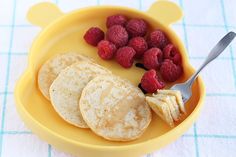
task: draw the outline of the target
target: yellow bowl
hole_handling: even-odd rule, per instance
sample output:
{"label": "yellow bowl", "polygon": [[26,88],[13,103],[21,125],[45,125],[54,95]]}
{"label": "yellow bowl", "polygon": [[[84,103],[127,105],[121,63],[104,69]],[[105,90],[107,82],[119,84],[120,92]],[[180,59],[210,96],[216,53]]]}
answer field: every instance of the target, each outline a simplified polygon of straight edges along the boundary
{"label": "yellow bowl", "polygon": [[49,101],[44,98],[38,89],[37,84],[37,73],[41,65],[48,59],[54,55],[59,53],[73,51],[87,55],[93,58],[100,64],[111,69],[114,73],[130,80],[137,86],[144,71],[134,66],[128,70],[121,68],[118,64],[113,61],[103,61],[97,55],[96,48],[89,46],[83,39],[83,35],[88,28],[92,26],[97,26],[106,31],[105,22],[107,16],[119,13],[130,17],[136,17],[145,19],[150,25],[151,29],[159,28],[165,32],[173,43],[177,46],[181,53],[183,59],[184,75],[176,82],[184,82],[194,71],[189,63],[184,46],[173,30],[170,28],[170,24],[177,21],[182,17],[182,13],[178,6],[173,3],[166,1],[156,1],[147,12],[143,12],[125,7],[103,6],[92,7],[81,9],[65,14],[60,11],[54,4],[48,3],[41,3],[34,6],[28,11],[28,18],[30,22],[43,28],[42,32],[38,36],[34,42],[30,51],[28,67],[18,82],[15,90],[16,106],[19,113],[22,119],[29,128],[42,139],[59,149],[72,154],[89,157],[111,157],[133,157],[140,156],[147,153],[152,152],[168,144],[176,139],[184,133],[193,123],[197,117],[202,106],[205,95],[205,90],[203,82],[199,77],[193,86],[193,95],[190,101],[186,104],[187,112],[188,113],[182,122],[172,129],[170,128],[154,114],[151,124],[141,138],[130,142],[113,142],[105,140],[97,136],[88,129],[83,129],[77,128],[67,123],[60,118],[54,110]]}

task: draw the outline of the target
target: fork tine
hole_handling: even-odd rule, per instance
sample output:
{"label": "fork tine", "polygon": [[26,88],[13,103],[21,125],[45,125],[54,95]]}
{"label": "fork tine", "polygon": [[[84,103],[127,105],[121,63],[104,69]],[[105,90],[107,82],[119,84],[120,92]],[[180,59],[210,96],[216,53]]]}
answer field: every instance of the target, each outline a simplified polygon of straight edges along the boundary
{"label": "fork tine", "polygon": [[189,100],[188,99],[184,97],[182,98],[184,103],[185,103]]}

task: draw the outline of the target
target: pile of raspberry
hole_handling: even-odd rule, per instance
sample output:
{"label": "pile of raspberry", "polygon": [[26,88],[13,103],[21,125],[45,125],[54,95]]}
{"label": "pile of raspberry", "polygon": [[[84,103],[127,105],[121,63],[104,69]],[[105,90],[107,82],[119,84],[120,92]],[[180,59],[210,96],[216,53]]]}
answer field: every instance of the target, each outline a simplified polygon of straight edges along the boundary
{"label": "pile of raspberry", "polygon": [[110,60],[114,58],[122,67],[127,68],[131,68],[135,60],[139,61],[144,67],[147,70],[142,77],[140,87],[144,92],[149,93],[153,93],[160,89],[166,87],[164,82],[173,82],[180,78],[183,73],[182,63],[181,60],[181,56],[178,50],[170,41],[167,37],[164,32],[159,29],[154,30],[149,32],[147,23],[145,20],[136,18],[129,19],[123,15],[114,15],[108,17],[106,23],[107,30],[106,35],[99,27],[92,27],[88,29],[84,36],[85,41],[89,44],[98,48],[98,54],[102,59],[106,60]]}

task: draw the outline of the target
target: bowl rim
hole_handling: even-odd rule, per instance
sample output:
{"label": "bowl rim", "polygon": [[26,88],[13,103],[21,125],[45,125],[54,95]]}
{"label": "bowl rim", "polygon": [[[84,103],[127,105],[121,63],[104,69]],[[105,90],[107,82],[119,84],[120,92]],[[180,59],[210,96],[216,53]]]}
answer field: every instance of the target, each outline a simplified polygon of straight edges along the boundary
{"label": "bowl rim", "polygon": [[[192,73],[194,70],[190,64],[189,60],[187,56],[187,52],[182,42],[173,30],[168,26],[166,26],[160,22],[155,18],[146,12],[131,8],[120,6],[104,5],[102,6],[93,6],[82,8],[66,13],[57,19],[51,22],[50,24],[43,28],[33,41],[33,42],[29,51],[28,59],[28,63],[27,67],[16,84],[14,95],[16,102],[16,106],[17,110],[26,116],[31,122],[33,124],[50,136],[53,136],[59,140],[78,146],[91,149],[102,150],[106,149],[109,150],[118,150],[116,151],[131,149],[135,147],[141,147],[148,144],[154,143],[159,140],[167,138],[168,136],[172,137],[167,141],[169,143],[177,138],[176,133],[178,136],[180,130],[183,125],[190,127],[196,118],[202,106],[206,95],[205,86],[200,76],[197,80],[198,81],[200,90],[201,92],[199,100],[196,106],[191,113],[187,116],[185,120],[180,123],[179,125],[160,136],[138,143],[130,144],[126,145],[112,146],[103,145],[87,144],[82,142],[67,138],[59,133],[56,133],[35,119],[26,109],[21,101],[19,94],[21,82],[22,82],[24,78],[30,75],[32,66],[31,59],[33,55],[33,50],[38,41],[47,31],[53,27],[57,27],[56,24],[64,20],[70,16],[83,12],[87,12],[88,10],[107,9],[116,9],[125,10],[129,12],[135,12],[133,13],[143,14],[163,27],[165,27],[169,32],[173,34],[178,41],[178,44],[184,52],[180,53],[186,62],[186,65]],[[182,130],[180,134],[184,133]],[[25,122],[23,118],[21,119]]]}

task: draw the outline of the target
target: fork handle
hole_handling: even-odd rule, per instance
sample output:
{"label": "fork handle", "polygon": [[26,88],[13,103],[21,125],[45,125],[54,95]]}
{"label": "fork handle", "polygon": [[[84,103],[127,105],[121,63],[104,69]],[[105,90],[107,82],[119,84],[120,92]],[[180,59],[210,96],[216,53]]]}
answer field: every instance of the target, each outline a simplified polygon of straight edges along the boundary
{"label": "fork handle", "polygon": [[232,41],[235,38],[236,34],[236,33],[235,33],[231,31],[232,32],[227,33],[215,46],[210,52],[206,59],[200,67],[186,82],[191,86],[196,78],[197,78],[202,69],[221,54],[225,49]]}

